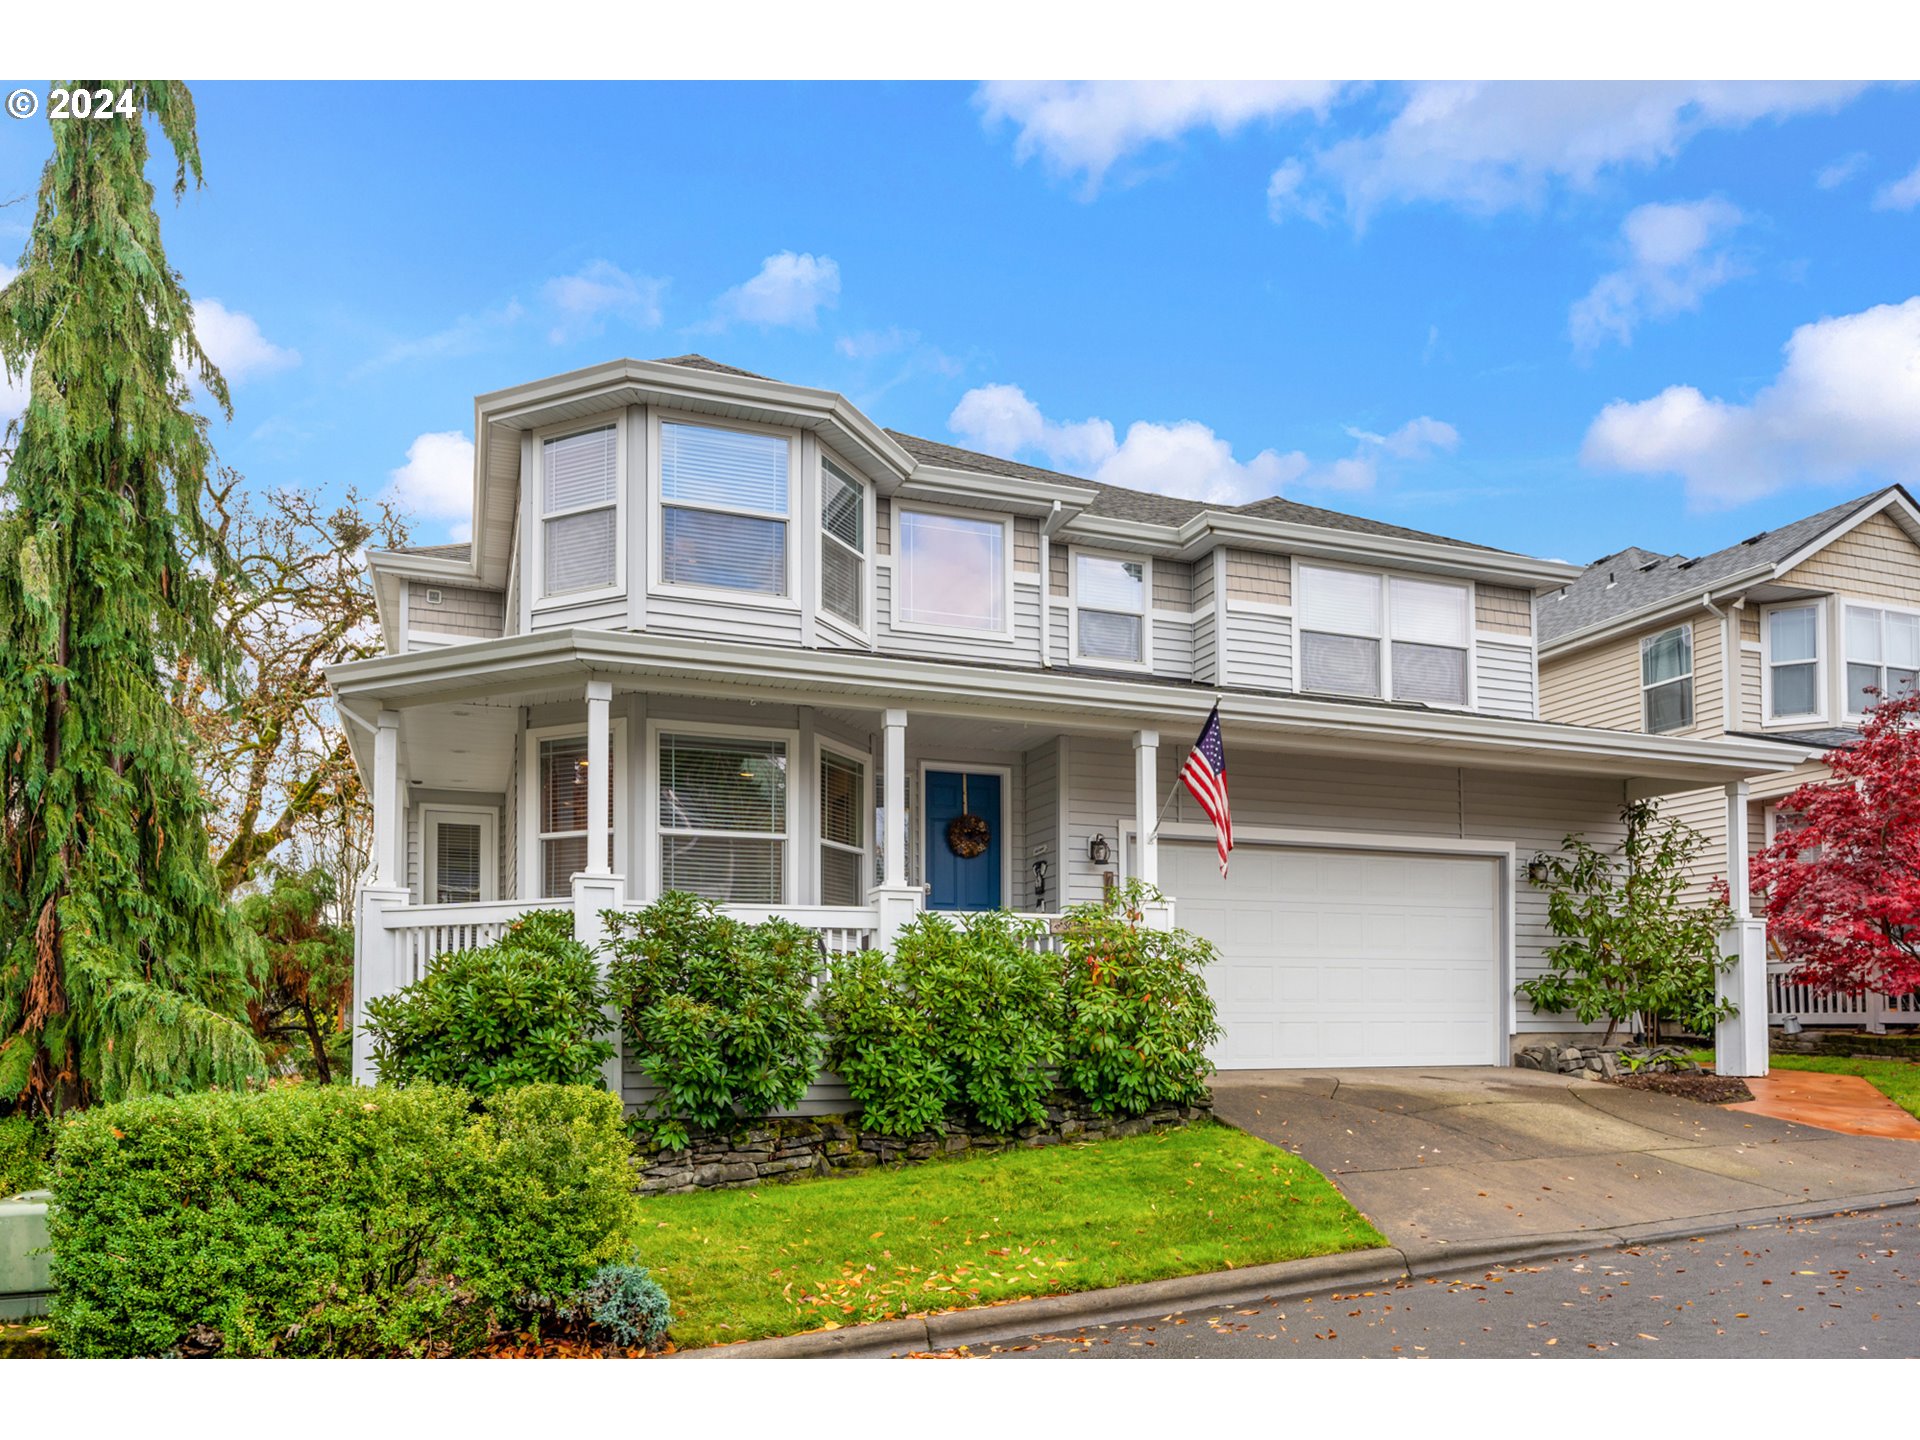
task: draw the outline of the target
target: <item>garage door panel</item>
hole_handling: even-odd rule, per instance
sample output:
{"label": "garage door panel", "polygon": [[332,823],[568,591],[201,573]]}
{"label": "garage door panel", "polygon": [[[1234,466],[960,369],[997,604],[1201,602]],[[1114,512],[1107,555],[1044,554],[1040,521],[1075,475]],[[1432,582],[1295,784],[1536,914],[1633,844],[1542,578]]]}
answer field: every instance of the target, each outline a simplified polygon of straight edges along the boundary
{"label": "garage door panel", "polygon": [[1163,882],[1177,902],[1179,923],[1214,942],[1221,956],[1208,977],[1227,1033],[1214,1055],[1221,1068],[1493,1063],[1498,1060],[1499,872],[1496,862],[1480,857],[1247,845],[1236,849],[1231,876],[1222,882],[1211,847],[1166,842],[1162,854]]}

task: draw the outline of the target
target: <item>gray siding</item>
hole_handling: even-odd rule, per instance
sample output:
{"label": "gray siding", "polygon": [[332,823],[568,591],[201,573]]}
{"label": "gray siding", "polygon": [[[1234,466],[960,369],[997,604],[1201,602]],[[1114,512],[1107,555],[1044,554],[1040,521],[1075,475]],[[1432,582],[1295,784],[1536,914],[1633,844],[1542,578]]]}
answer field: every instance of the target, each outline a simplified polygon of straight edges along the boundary
{"label": "gray siding", "polygon": [[749,601],[715,601],[679,596],[650,595],[647,600],[647,626],[650,631],[765,645],[800,646],[802,634],[800,612],[796,609],[753,604]]}
{"label": "gray siding", "polygon": [[1195,679],[1194,662],[1194,627],[1183,620],[1176,620],[1156,614],[1152,619],[1152,673],[1162,677],[1183,680]]}
{"label": "gray siding", "polygon": [[[1024,875],[1016,871],[1016,908],[1059,910],[1063,869],[1060,828],[1061,742],[1055,739],[1026,752],[1023,794],[1026,812],[1026,866]],[[1036,904],[1032,889],[1032,862],[1043,857],[1048,863],[1048,891],[1044,905]]]}
{"label": "gray siding", "polygon": [[1227,614],[1226,659],[1228,679],[1232,685],[1274,690],[1287,690],[1293,687],[1293,648],[1292,621],[1288,616],[1234,606],[1230,603]]}
{"label": "gray siding", "polygon": [[[408,630],[414,632],[463,638],[492,638],[503,634],[506,611],[506,598],[502,591],[442,585],[415,580],[408,582]],[[436,605],[428,602],[428,592],[438,593],[442,600]]]}
{"label": "gray siding", "polygon": [[1535,702],[1533,656],[1530,645],[1506,645],[1490,642],[1483,638],[1477,644],[1476,666],[1477,708],[1482,713],[1535,719]]}
{"label": "gray siding", "polygon": [[1218,641],[1215,602],[1214,567],[1210,559],[1194,566],[1192,589],[1192,609],[1195,616],[1192,629],[1192,677],[1198,683],[1220,683],[1220,677],[1217,665]]}
{"label": "gray siding", "polygon": [[875,571],[876,647],[881,652],[968,660],[986,664],[1039,666],[1039,653],[1041,587],[1022,576],[1013,585],[1013,638],[928,633],[915,630],[898,631],[893,628],[893,574],[890,566],[877,566]]}

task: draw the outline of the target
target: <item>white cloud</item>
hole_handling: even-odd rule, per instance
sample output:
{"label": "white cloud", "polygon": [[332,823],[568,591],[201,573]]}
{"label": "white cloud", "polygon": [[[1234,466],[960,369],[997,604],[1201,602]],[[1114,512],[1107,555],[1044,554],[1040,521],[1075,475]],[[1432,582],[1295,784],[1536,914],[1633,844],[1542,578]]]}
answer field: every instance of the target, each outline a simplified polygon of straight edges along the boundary
{"label": "white cloud", "polygon": [[1319,148],[1300,162],[1306,173],[1286,187],[1276,218],[1326,205],[1336,196],[1357,228],[1387,205],[1423,202],[1450,205],[1479,215],[1539,204],[1555,184],[1586,188],[1605,172],[1627,167],[1650,167],[1672,158],[1698,133],[1837,107],[1863,88],[1852,83],[1690,82],[1432,82],[1410,86],[1405,102],[1382,129]]}
{"label": "white cloud", "polygon": [[218,299],[204,298],[193,303],[193,328],[202,348],[231,385],[255,376],[273,373],[300,364],[298,351],[276,345],[266,339],[256,321],[246,313],[229,310]]}
{"label": "white cloud", "polygon": [[1866,166],[1869,158],[1865,152],[1854,152],[1830,163],[1816,173],[1815,182],[1817,188],[1824,190],[1834,189],[1848,182]]}
{"label": "white cloud", "polygon": [[815,328],[819,309],[836,306],[841,287],[838,263],[828,256],[784,251],[766,258],[756,276],[722,294],[716,305],[715,323],[722,326],[734,321],[766,327]]}
{"label": "white cloud", "polygon": [[641,329],[653,329],[662,323],[661,300],[667,281],[658,278],[632,275],[606,259],[596,259],[573,274],[549,279],[543,287],[543,298],[556,317],[547,337],[554,345],[601,332],[608,318],[620,320]]}
{"label": "white cloud", "polygon": [[1872,205],[1877,209],[1907,211],[1920,204],[1920,165],[1916,165],[1914,169],[1900,179],[1883,186],[1875,194]]}
{"label": "white cloud", "polygon": [[1627,263],[1599,278],[1590,292],[1570,308],[1569,326],[1576,349],[1589,352],[1610,338],[1629,345],[1636,325],[1644,318],[1661,318],[1697,309],[1705,294],[1744,272],[1727,250],[1714,248],[1744,221],[1740,210],[1724,200],[1711,198],[1687,203],[1642,205],[1629,213],[1621,228]]}
{"label": "white cloud", "polygon": [[404,509],[426,520],[463,522],[456,525],[453,539],[469,538],[473,493],[474,445],[460,432],[430,432],[419,435],[408,448],[406,463],[390,472],[389,496]]}
{"label": "white cloud", "polygon": [[356,380],[368,374],[393,365],[471,355],[483,349],[526,316],[517,299],[510,299],[502,308],[478,314],[462,315],[446,328],[416,339],[397,341],[352,370],[347,378]]}
{"label": "white cloud", "polygon": [[1591,424],[1582,451],[1583,462],[1598,468],[1679,475],[1696,507],[1733,505],[1797,482],[1834,483],[1867,474],[1908,483],[1920,481],[1920,295],[1904,301],[1800,326],[1785,345],[1785,360],[1775,380],[1744,404],[1707,397],[1693,386],[1673,386],[1644,402],[1617,401],[1605,407]]}
{"label": "white cloud", "polygon": [[984,83],[975,95],[989,125],[1011,119],[1019,128],[1014,155],[1022,161],[1039,154],[1052,172],[1064,176],[1083,174],[1090,195],[1116,160],[1150,145],[1175,140],[1189,131],[1207,127],[1226,137],[1253,121],[1306,112],[1324,112],[1344,87],[1327,81],[1014,81]]}
{"label": "white cloud", "polygon": [[1316,467],[1304,453],[1264,450],[1244,462],[1235,458],[1231,444],[1198,420],[1168,423],[1135,421],[1118,441],[1113,423],[1097,417],[1075,422],[1050,421],[1018,386],[995,383],[968,391],[949,418],[949,428],[974,448],[1010,457],[1026,452],[1041,455],[1052,465],[1113,485],[1233,506],[1272,496],[1296,482],[1306,487],[1350,491],[1372,488],[1381,456],[1412,460],[1457,446],[1459,436],[1451,424],[1422,416],[1387,434],[1350,430],[1357,443],[1353,455]]}

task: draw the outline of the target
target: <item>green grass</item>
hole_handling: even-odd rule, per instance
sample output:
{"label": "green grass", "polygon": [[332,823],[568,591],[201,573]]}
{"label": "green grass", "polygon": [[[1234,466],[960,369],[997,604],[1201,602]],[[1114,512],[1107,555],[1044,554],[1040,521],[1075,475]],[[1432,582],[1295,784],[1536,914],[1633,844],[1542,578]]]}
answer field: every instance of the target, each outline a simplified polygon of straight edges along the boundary
{"label": "green grass", "polygon": [[[1920,1119],[1920,1063],[1897,1059],[1861,1058],[1783,1054],[1773,1054],[1769,1061],[1773,1070],[1804,1071],[1859,1076],[1866,1079],[1896,1104]],[[1694,1059],[1710,1066],[1715,1058],[1711,1050],[1694,1052]]]}
{"label": "green grass", "polygon": [[1325,1178],[1299,1158],[1222,1125],[1202,1124],[1133,1138],[961,1158],[765,1187],[652,1198],[643,1203],[639,1252],[674,1302],[673,1338],[684,1347],[788,1334],[922,1312],[1101,1287],[1378,1246],[1386,1242]]}

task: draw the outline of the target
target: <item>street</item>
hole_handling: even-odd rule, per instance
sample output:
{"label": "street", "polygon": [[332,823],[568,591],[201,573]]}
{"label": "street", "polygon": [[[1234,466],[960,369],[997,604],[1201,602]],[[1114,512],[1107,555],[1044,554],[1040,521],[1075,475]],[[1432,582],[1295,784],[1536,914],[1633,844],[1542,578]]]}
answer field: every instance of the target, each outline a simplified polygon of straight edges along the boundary
{"label": "street", "polygon": [[977,1358],[1350,1357],[1521,1356],[1760,1357],[1920,1357],[1920,1210],[1901,1208],[1789,1225],[1751,1228],[1697,1242],[1638,1247],[1371,1290],[1035,1335],[963,1353]]}

